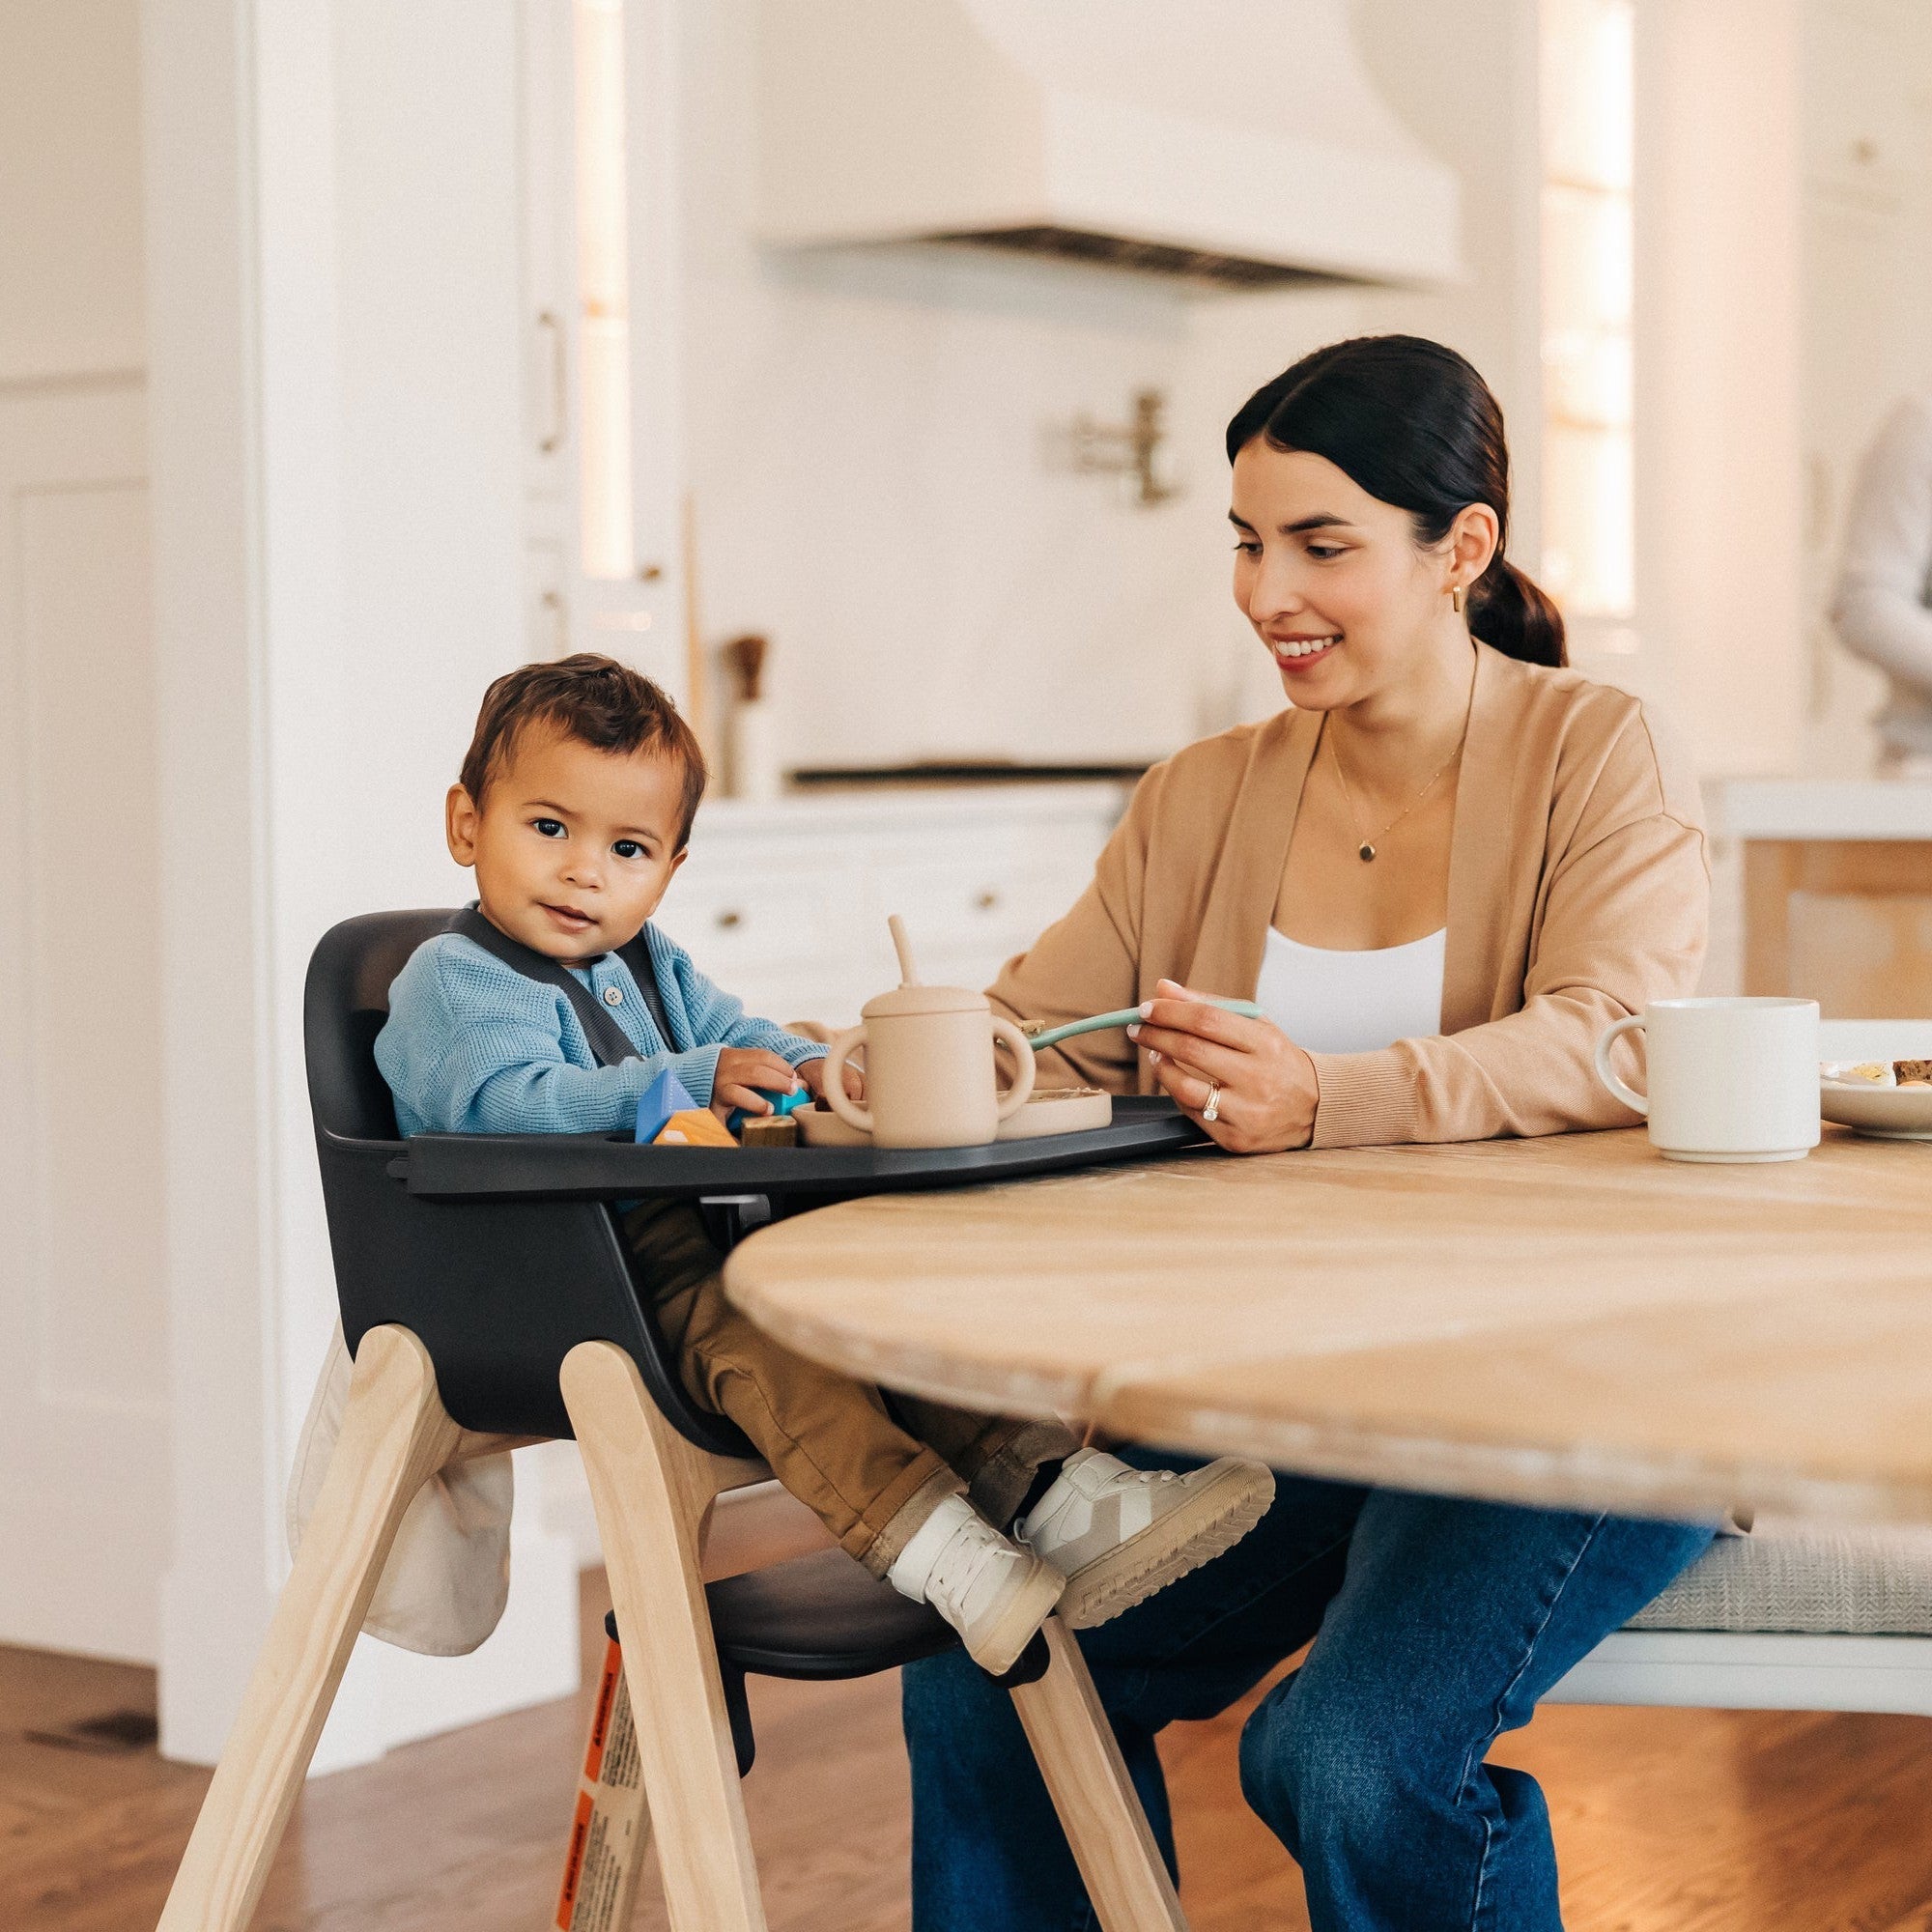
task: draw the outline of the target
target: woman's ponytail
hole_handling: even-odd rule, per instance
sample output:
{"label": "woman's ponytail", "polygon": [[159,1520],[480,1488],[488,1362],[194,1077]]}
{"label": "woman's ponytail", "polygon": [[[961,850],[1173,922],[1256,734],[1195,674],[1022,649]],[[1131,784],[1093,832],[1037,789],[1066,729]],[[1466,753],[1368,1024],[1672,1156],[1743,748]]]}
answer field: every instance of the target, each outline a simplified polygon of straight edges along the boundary
{"label": "woman's ponytail", "polygon": [[1467,359],[1441,344],[1406,334],[1352,338],[1313,352],[1255,393],[1228,425],[1226,444],[1230,463],[1257,436],[1278,449],[1306,451],[1332,462],[1374,497],[1410,512],[1417,543],[1430,549],[1442,542],[1460,512],[1470,503],[1486,503],[1498,518],[1498,538],[1493,560],[1469,592],[1470,632],[1500,652],[1528,663],[1555,667],[1567,664],[1563,617],[1535,582],[1507,561],[1509,467],[1502,413],[1493,393]]}
{"label": "woman's ponytail", "polygon": [[1568,662],[1564,618],[1552,601],[1531,578],[1504,558],[1499,551],[1484,573],[1470,587],[1467,615],[1471,634],[1507,656],[1535,665],[1563,668]]}

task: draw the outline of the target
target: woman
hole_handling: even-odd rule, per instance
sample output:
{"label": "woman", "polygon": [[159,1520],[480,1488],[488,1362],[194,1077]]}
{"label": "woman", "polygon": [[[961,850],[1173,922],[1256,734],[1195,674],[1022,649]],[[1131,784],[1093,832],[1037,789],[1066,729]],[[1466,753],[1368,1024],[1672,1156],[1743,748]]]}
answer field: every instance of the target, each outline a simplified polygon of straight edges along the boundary
{"label": "woman", "polygon": [[[1476,371],[1447,348],[1410,337],[1344,341],[1306,357],[1257,393],[1229,425],[1237,603],[1279,666],[1290,710],[1188,748],[1145,779],[1080,902],[1000,978],[995,999],[1012,1012],[1051,1020],[1147,1001],[1135,1039],[1094,1035],[1063,1048],[1065,1073],[1120,1091],[1159,1087],[1233,1152],[1546,1133],[1629,1123],[1593,1076],[1590,1050],[1609,1020],[1693,987],[1706,939],[1708,871],[1694,778],[1637,700],[1567,670],[1561,617],[1506,557],[1508,459],[1498,405]],[[1527,1722],[1538,1697],[1706,1548],[1710,1527],[1513,1508],[1284,1477],[1274,1508],[1243,1545],[1083,1643],[1152,1822],[1172,1846],[1153,1734],[1173,1718],[1211,1716],[1321,1630],[1307,1660],[1249,1719],[1240,1749],[1243,1793],[1302,1866],[1315,1931],[1520,1932],[1560,1925],[1548,1820],[1534,1779],[1483,1762],[1497,1734]],[[1095,1923],[1005,1697],[958,1659],[908,1669],[903,1701],[914,1772],[915,1922],[923,1932]],[[1254,994],[1269,1018],[1242,1020],[1189,995]]]}

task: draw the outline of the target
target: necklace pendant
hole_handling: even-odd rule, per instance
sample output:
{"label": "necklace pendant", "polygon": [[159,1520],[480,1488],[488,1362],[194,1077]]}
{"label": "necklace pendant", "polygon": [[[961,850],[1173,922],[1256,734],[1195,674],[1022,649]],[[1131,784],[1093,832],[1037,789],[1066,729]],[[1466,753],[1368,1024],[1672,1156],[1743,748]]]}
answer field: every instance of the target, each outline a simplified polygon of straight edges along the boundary
{"label": "necklace pendant", "polygon": [[1375,845],[1365,839],[1358,848],[1358,855],[1361,861],[1365,863],[1371,862],[1377,857]]}

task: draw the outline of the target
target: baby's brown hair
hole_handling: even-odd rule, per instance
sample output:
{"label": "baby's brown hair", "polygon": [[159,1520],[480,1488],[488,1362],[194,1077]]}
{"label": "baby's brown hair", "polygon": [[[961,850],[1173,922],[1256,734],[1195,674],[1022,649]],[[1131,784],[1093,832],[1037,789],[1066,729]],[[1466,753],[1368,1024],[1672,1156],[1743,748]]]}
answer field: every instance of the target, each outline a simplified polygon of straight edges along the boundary
{"label": "baby's brown hair", "polygon": [[488,785],[509,760],[518,735],[531,724],[548,724],[577,742],[620,756],[643,752],[675,761],[683,781],[677,845],[685,846],[708,776],[697,740],[667,693],[647,677],[605,655],[579,652],[562,660],[530,664],[497,678],[486,691],[473,735],[458,778],[479,810]]}

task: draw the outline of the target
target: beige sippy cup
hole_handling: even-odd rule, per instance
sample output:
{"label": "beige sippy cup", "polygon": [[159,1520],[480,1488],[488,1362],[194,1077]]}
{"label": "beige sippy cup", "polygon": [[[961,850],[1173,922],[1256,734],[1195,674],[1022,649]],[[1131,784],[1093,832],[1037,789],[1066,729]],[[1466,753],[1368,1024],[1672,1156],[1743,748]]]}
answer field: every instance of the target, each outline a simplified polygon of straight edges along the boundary
{"label": "beige sippy cup", "polygon": [[[890,920],[904,983],[867,1002],[862,1009],[863,1024],[833,1040],[824,1065],[823,1093],[828,1105],[848,1124],[870,1135],[875,1146],[902,1148],[972,1147],[994,1141],[999,1123],[1023,1107],[1033,1089],[1036,1069],[1033,1049],[1018,1026],[992,1013],[984,995],[969,989],[920,984],[902,925],[896,915]],[[842,1071],[847,1057],[865,1042],[867,1107],[858,1106],[844,1093]],[[1003,1096],[996,1090],[992,1041],[1009,1044],[1017,1062],[1013,1083]]]}

